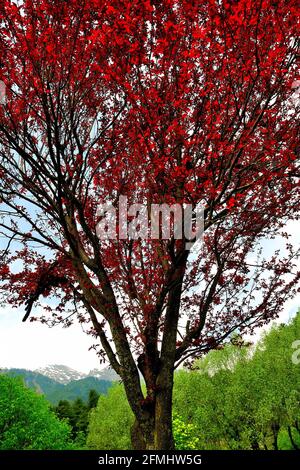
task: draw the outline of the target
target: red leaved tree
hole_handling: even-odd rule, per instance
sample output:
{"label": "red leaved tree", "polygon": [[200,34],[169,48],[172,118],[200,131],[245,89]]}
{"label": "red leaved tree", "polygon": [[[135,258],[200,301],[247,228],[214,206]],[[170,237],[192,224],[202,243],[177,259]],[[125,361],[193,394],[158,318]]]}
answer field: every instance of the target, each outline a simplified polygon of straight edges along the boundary
{"label": "red leaved tree", "polygon": [[[0,78],[6,87],[6,99],[0,109],[1,236],[7,239],[0,254],[1,290],[5,301],[15,306],[26,305],[26,316],[33,319],[40,297],[54,296],[40,321],[69,324],[78,319],[101,344],[98,354],[107,359],[123,381],[128,401],[136,419],[132,434],[134,448],[173,449],[171,420],[173,376],[177,366],[222,345],[234,331],[249,332],[277,316],[288,296],[295,295],[300,275],[295,266],[297,251],[288,243],[284,254],[276,253],[264,260],[259,248],[260,241],[279,233],[285,221],[299,216],[299,110],[297,64],[299,57],[299,12],[297,0],[209,0],[205,2],[178,0],[67,0],[24,0],[18,4],[3,0],[0,7]],[[199,247],[191,253],[187,250],[185,238],[152,239],[117,237],[101,241],[97,235],[98,207],[107,201],[116,206],[120,195],[128,197],[128,204],[144,203],[148,209],[153,204],[202,206],[204,210],[204,235]],[[147,392],[141,389],[142,378]]]}

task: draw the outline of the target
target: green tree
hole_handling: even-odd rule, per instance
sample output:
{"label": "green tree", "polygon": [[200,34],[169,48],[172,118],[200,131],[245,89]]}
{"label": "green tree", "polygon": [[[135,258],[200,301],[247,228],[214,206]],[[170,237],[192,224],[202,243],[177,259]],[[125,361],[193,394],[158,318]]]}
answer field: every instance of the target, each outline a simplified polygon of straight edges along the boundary
{"label": "green tree", "polygon": [[99,397],[99,395],[97,391],[93,389],[90,389],[87,405],[81,398],[77,398],[73,403],[67,400],[60,400],[57,406],[53,408],[54,411],[59,418],[59,419],[64,420],[71,426],[72,430],[72,434],[73,438],[78,446],[82,448],[85,444],[90,410],[96,407]]}
{"label": "green tree", "polygon": [[[272,328],[259,343],[249,367],[251,366],[253,378],[252,387],[256,383],[256,390],[257,404],[253,411],[264,448],[270,448],[277,449],[279,446],[279,436],[280,430],[285,430],[290,439],[291,448],[295,448],[300,437],[300,419],[299,406],[300,402],[299,398],[300,392],[300,365],[293,362],[292,358],[293,350],[292,346],[294,342],[300,338],[300,313],[287,325],[280,325]],[[251,386],[250,379],[244,384],[248,388]]]}
{"label": "green tree", "polygon": [[295,449],[300,447],[300,382],[299,365],[292,361],[292,345],[300,336],[300,313],[287,325],[274,326],[261,340],[254,351],[240,344],[238,346],[228,345],[222,350],[211,352],[203,359],[197,363],[197,370],[191,372],[181,371],[175,378],[174,406],[180,413],[185,422],[192,423],[197,429],[201,449]]}
{"label": "green tree", "polygon": [[96,407],[97,405],[100,394],[94,389],[92,389],[89,391],[88,404],[87,403],[88,410],[90,410]]}
{"label": "green tree", "polygon": [[133,424],[134,418],[127,401],[123,386],[117,384],[112,387],[106,396],[101,395],[98,401],[97,407],[91,410],[90,415],[90,420],[88,429],[87,446],[91,449],[112,450],[122,450],[131,449],[131,442],[130,429]]}
{"label": "green tree", "polygon": [[85,435],[88,425],[88,408],[81,398],[78,398],[73,402],[70,422],[72,426],[74,433],[74,437],[75,437],[80,433],[84,433]]}
{"label": "green tree", "polygon": [[60,421],[50,409],[50,406],[44,397],[25,387],[21,379],[0,375],[0,450],[10,450],[14,449],[21,450],[43,450],[47,449],[52,450],[72,448],[70,436],[71,430],[67,423]]}
{"label": "green tree", "polygon": [[72,404],[67,400],[60,400],[57,406],[53,408],[57,416],[62,420],[64,419],[70,422],[72,418]]}

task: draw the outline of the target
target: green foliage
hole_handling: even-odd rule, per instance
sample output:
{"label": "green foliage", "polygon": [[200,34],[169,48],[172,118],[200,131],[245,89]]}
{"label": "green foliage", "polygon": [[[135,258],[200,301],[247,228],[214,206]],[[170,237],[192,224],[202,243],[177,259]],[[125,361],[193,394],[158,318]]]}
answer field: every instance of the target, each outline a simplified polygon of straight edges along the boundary
{"label": "green foliage", "polygon": [[199,440],[197,436],[197,429],[194,425],[190,423],[186,423],[182,420],[180,416],[175,413],[173,416],[173,429],[175,444],[177,450],[195,450],[199,449]]}
{"label": "green foliage", "polygon": [[71,430],[67,423],[59,421],[55,414],[50,410],[50,406],[44,397],[38,395],[32,390],[25,387],[21,379],[9,377],[1,374],[0,377],[0,450],[6,450],[13,449],[26,450],[33,449],[37,450],[48,449],[52,450],[73,448],[70,437]]}
{"label": "green foliage", "polygon": [[58,403],[57,407],[53,407],[53,409],[57,415],[61,420],[66,420],[70,421],[70,419],[72,415],[72,404],[67,400],[62,400]]}
{"label": "green foliage", "polygon": [[72,406],[72,411],[70,424],[71,424],[74,431],[76,435],[81,432],[85,433],[88,425],[88,408],[81,398],[77,398],[74,402]]}
{"label": "green foliage", "polygon": [[106,396],[100,396],[97,407],[90,412],[90,421],[88,431],[87,444],[88,448],[92,449],[111,450],[124,450],[131,449],[131,445],[130,430],[134,420],[132,412],[129,407],[124,390],[122,385],[117,384],[112,387]]}
{"label": "green foliage", "polygon": [[177,374],[175,382],[174,404],[175,410],[179,410],[184,421],[195,424],[199,438],[200,448],[207,449],[260,449],[293,448],[298,447],[300,415],[300,366],[292,362],[292,343],[300,337],[300,314],[288,325],[275,326],[260,341],[254,353],[248,348],[229,345],[222,350],[212,352],[203,360],[197,363],[197,370],[191,372],[181,371]]}
{"label": "green foliage", "polygon": [[72,430],[72,436],[75,442],[77,447],[81,448],[85,447],[86,436],[89,418],[89,414],[92,409],[97,406],[99,395],[93,388],[89,393],[88,402],[85,404],[81,398],[77,398],[74,402],[70,402],[67,400],[61,400],[56,407],[53,407],[54,412],[55,412],[59,419],[64,420],[71,426]]}
{"label": "green foliage", "polygon": [[296,429],[292,427],[289,429],[283,429],[283,428],[279,431],[278,438],[278,445],[279,449],[284,450],[300,450],[300,435],[299,430]]}
{"label": "green foliage", "polygon": [[87,405],[89,410],[96,407],[98,402],[99,397],[99,393],[94,389],[93,389],[89,391],[88,403]]}

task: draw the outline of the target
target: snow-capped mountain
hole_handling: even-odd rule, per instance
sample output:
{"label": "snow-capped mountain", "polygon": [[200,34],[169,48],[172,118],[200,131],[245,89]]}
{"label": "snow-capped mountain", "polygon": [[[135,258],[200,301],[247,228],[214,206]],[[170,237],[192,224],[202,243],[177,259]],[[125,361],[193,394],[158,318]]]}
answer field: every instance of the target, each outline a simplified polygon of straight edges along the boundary
{"label": "snow-capped mountain", "polygon": [[120,380],[120,378],[113,369],[112,369],[108,367],[105,368],[100,370],[98,369],[94,369],[90,371],[87,375],[87,376],[91,377],[95,377],[99,379],[100,380],[112,381],[116,381]]}
{"label": "snow-capped mountain", "polygon": [[45,367],[35,370],[34,372],[41,374],[50,378],[60,383],[65,384],[75,380],[79,380],[88,377],[94,377],[100,380],[115,381],[119,379],[118,375],[111,369],[107,367],[101,370],[99,369],[93,369],[87,374],[80,372],[69,367],[64,365],[58,365],[49,365]]}
{"label": "snow-capped mountain", "polygon": [[41,374],[50,378],[60,383],[65,384],[70,382],[73,380],[78,380],[86,377],[86,374],[82,373],[64,365],[58,365],[49,365],[45,367],[37,369],[34,372]]}

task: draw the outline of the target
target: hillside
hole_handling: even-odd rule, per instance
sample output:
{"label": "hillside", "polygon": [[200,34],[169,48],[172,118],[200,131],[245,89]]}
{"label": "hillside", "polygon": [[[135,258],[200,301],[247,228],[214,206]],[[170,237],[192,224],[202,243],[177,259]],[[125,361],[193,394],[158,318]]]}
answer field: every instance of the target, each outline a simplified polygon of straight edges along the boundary
{"label": "hillside", "polygon": [[[58,366],[58,368],[65,367],[64,374],[59,375],[59,369],[57,370],[56,379],[52,378],[45,374],[40,373],[40,372],[14,368],[10,369],[0,369],[0,373],[4,373],[10,376],[21,376],[28,387],[35,389],[38,393],[43,394],[52,404],[56,404],[61,400],[73,400],[77,398],[82,398],[83,400],[87,400],[90,389],[94,389],[101,394],[106,394],[112,384],[112,380],[103,380],[96,377],[87,375],[77,380],[70,379],[70,375],[66,374],[69,368],[65,366]],[[52,373],[54,371],[55,366],[51,366]]]}

